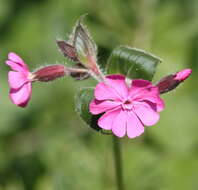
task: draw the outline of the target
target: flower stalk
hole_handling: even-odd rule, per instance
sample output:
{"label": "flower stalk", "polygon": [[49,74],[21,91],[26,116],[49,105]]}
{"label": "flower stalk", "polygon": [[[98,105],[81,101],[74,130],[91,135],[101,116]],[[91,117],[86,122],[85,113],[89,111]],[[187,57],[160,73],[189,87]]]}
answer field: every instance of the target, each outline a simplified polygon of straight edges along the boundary
{"label": "flower stalk", "polygon": [[117,190],[124,190],[124,186],[123,171],[122,161],[121,148],[121,144],[118,138],[114,136],[112,136],[113,144],[113,152],[115,164],[116,181],[117,185]]}

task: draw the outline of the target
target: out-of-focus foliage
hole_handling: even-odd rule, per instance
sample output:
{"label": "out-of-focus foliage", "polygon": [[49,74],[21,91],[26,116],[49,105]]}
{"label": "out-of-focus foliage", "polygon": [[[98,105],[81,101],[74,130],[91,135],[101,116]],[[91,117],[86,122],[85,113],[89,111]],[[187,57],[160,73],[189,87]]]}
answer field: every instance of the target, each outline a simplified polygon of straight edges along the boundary
{"label": "out-of-focus foliage", "polygon": [[140,190],[184,190],[188,189],[197,190],[198,186],[197,178],[198,164],[197,105],[198,91],[196,87],[198,78],[198,0],[192,0],[100,0],[96,1],[90,0],[0,0],[0,60],[1,64],[0,87],[0,190],[39,190],[92,189],[99,190],[104,189],[113,190],[115,182],[114,169],[111,146],[111,136],[98,133],[90,129],[78,118],[74,108],[74,99],[75,91],[83,86],[92,86],[96,83],[91,80],[77,82],[69,78],[62,79],[48,84],[34,84],[32,100],[26,109],[18,108],[9,101],[8,94],[7,73],[8,69],[4,64],[8,52],[13,51],[22,56],[32,70],[42,65],[59,62],[66,63],[66,59],[60,54],[55,43],[55,39],[66,39],[76,20],[79,16],[89,12],[86,22],[98,46],[99,52],[99,61],[104,64],[113,48],[121,44],[137,47],[149,51],[162,58],[163,62],[159,65],[154,81],[165,75],[172,73],[186,67],[193,67],[193,76],[176,90],[163,96],[166,103],[166,108],[161,114],[161,120],[156,126],[148,128],[143,136],[134,140],[122,139],[123,147],[123,156],[126,188]]}

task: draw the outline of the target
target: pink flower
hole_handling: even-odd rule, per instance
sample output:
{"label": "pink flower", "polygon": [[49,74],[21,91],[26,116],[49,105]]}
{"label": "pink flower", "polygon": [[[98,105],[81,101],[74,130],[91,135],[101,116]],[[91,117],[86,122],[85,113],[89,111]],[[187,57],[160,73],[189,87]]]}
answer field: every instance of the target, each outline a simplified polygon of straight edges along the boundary
{"label": "pink flower", "polygon": [[32,89],[31,85],[33,78],[33,76],[31,72],[30,74],[28,67],[20,57],[14,53],[9,53],[8,55],[8,59],[6,62],[6,64],[14,71],[9,71],[8,76],[8,80],[10,88],[10,98],[12,102],[18,106],[23,107],[27,106],[28,103],[31,97],[31,93]]}
{"label": "pink flower", "polygon": [[135,80],[132,80],[131,84],[127,86],[126,79],[123,75],[110,75],[106,77],[106,82],[101,82],[96,86],[94,94],[95,98],[90,104],[89,110],[92,114],[96,114],[105,113],[98,119],[98,125],[103,129],[108,130],[112,130],[113,134],[119,137],[123,137],[126,133],[129,138],[134,138],[140,135],[144,132],[144,126],[151,126],[157,123],[159,119],[159,112],[164,109],[164,102],[160,97],[158,87],[152,85],[152,83],[146,80],[139,79]]}

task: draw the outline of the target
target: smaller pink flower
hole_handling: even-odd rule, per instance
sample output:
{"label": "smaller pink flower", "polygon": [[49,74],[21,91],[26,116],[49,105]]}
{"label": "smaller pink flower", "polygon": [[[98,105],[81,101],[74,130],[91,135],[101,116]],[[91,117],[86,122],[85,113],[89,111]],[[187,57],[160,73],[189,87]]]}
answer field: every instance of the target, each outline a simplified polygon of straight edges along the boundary
{"label": "smaller pink flower", "polygon": [[31,97],[32,89],[31,84],[33,80],[33,76],[31,72],[29,72],[29,70],[26,64],[25,63],[17,54],[13,53],[9,53],[8,55],[8,59],[6,62],[6,64],[14,71],[9,71],[8,76],[8,80],[10,88],[10,98],[12,102],[18,106],[22,107],[26,107]]}
{"label": "smaller pink flower", "polygon": [[106,77],[105,82],[101,82],[96,86],[94,94],[95,98],[90,104],[89,110],[93,115],[104,113],[99,119],[98,122],[99,127],[106,130],[112,130],[113,134],[119,137],[122,137],[126,135],[130,138],[134,138],[140,135],[144,132],[144,126],[151,126],[157,123],[159,119],[159,112],[164,109],[164,102],[160,97],[158,87],[152,85],[152,83],[146,80],[138,79],[132,80],[129,86],[126,82],[126,78],[122,75],[110,75]]}

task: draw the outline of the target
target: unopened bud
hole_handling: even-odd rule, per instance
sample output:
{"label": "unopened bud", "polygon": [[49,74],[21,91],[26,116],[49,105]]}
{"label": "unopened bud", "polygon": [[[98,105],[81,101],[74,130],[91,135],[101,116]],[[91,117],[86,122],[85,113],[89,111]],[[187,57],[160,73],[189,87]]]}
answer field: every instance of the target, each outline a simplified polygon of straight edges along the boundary
{"label": "unopened bud", "polygon": [[33,73],[34,77],[34,80],[39,80],[37,81],[45,82],[52,81],[58,78],[62,77],[66,75],[68,75],[68,74],[67,70],[66,70],[64,65],[50,65],[52,66],[47,66],[42,68],[38,70]]}
{"label": "unopened bud", "polygon": [[90,34],[86,27],[82,22],[85,15],[83,15],[77,22],[67,42],[61,40],[57,40],[57,44],[60,50],[66,58],[70,59],[71,60],[77,63],[73,66],[77,68],[79,64],[81,69],[82,68],[86,70],[88,70],[84,73],[77,73],[76,75],[76,72],[72,73],[71,74],[72,77],[78,80],[83,80],[88,78],[91,76],[95,78],[96,80],[100,81],[104,80],[104,75],[99,66],[97,62],[97,47],[95,43],[92,39]]}
{"label": "unopened bud", "polygon": [[192,71],[191,69],[185,69],[181,71],[174,74],[169,75],[161,79],[156,85],[157,86],[158,86],[160,94],[162,94],[170,91],[176,88],[179,84],[185,80],[191,75]]}
{"label": "unopened bud", "polygon": [[85,26],[82,22],[82,18],[80,18],[76,25],[74,32],[74,48],[76,52],[78,59],[83,66],[88,69],[93,77],[103,79],[103,74],[101,71],[97,62],[97,47],[94,41],[93,41],[89,32]]}
{"label": "unopened bud", "polygon": [[176,73],[175,80],[178,80],[182,82],[183,81],[189,77],[191,75],[192,71],[191,69],[185,69],[181,71]]}

